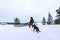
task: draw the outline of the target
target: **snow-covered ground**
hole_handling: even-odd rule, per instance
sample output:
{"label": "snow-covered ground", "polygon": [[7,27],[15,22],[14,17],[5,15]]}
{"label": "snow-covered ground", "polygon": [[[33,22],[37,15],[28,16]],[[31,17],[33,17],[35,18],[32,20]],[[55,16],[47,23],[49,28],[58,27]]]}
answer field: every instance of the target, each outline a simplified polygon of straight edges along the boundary
{"label": "snow-covered ground", "polygon": [[28,26],[22,27],[14,27],[14,25],[0,25],[0,40],[60,40],[60,25],[42,25],[38,23],[37,25],[41,31],[42,32],[38,33],[34,31],[33,32],[33,28],[29,28]]}

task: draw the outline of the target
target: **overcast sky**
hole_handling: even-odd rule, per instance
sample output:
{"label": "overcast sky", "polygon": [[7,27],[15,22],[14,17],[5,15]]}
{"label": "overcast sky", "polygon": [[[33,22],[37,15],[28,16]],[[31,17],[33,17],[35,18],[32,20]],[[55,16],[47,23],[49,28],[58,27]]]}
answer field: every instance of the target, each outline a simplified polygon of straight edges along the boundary
{"label": "overcast sky", "polygon": [[13,21],[14,19],[14,18],[18,17],[19,18],[21,22],[28,22],[30,17],[32,16],[36,22],[37,20],[38,22],[42,20],[42,17],[45,17],[47,19],[49,11],[55,20],[56,16],[55,18],[56,14],[56,9],[58,9],[60,5],[60,0],[0,0],[0,21]]}

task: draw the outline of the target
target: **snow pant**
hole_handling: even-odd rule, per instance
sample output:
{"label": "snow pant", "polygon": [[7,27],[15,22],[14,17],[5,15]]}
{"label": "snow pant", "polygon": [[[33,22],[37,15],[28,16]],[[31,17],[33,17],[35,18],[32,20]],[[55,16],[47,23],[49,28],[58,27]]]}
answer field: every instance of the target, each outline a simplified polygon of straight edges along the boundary
{"label": "snow pant", "polygon": [[33,29],[33,23],[29,23],[29,28],[32,26]]}

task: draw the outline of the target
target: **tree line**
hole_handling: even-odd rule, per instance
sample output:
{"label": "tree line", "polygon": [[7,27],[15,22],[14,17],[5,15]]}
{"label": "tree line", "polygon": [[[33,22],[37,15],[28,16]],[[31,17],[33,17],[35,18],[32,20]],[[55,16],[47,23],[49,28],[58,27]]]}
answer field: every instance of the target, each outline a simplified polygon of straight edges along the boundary
{"label": "tree line", "polygon": [[45,17],[43,17],[42,24],[45,25],[47,23],[48,25],[53,24],[60,24],[60,6],[59,9],[56,10],[57,15],[56,16],[57,19],[53,20],[53,18],[51,14],[50,13],[49,11],[48,15],[48,19],[46,23],[46,21]]}
{"label": "tree line", "polygon": [[[53,20],[53,18],[51,14],[50,13],[49,11],[48,16],[47,22],[44,16],[42,20],[42,22],[43,25],[49,24],[47,25],[54,24],[60,24],[60,6],[59,9],[56,10],[57,16],[56,14],[57,19]],[[16,25],[20,24],[20,20],[17,18],[14,19],[15,23],[14,25]]]}

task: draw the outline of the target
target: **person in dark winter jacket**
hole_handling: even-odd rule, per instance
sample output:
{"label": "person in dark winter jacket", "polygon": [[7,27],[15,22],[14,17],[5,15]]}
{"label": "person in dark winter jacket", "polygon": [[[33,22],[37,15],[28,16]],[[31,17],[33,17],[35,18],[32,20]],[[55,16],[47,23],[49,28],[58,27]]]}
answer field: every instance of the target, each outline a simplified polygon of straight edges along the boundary
{"label": "person in dark winter jacket", "polygon": [[32,16],[30,19],[29,26],[30,29],[31,25],[33,29],[33,25],[34,21]]}

